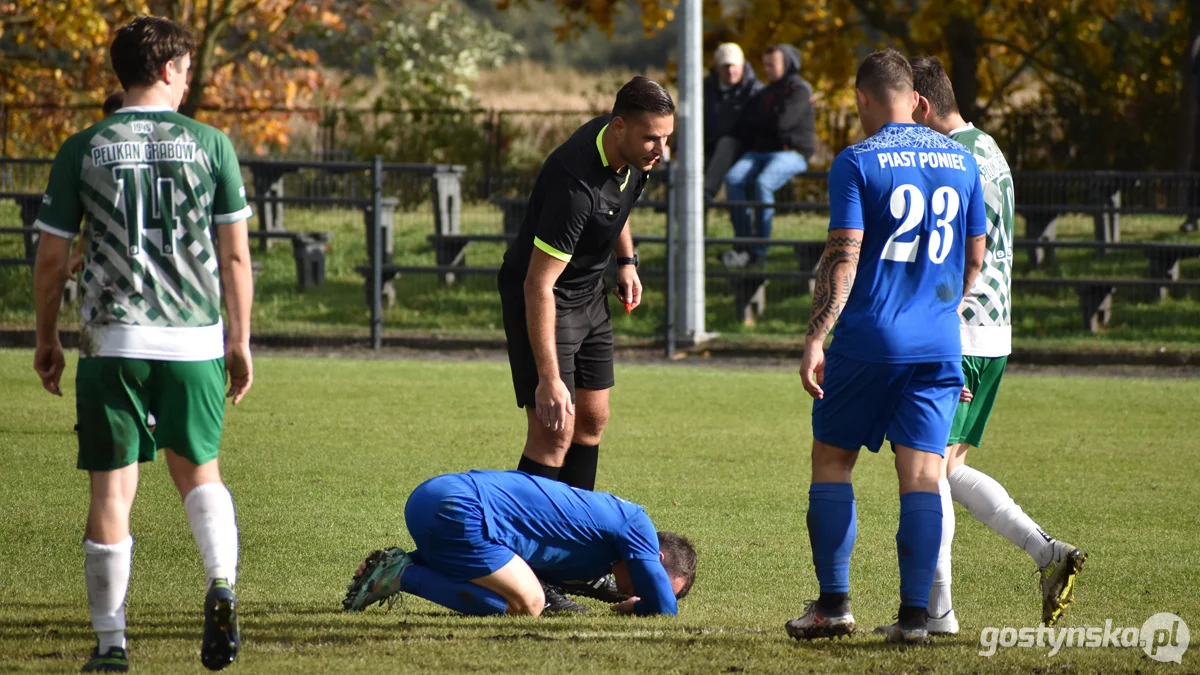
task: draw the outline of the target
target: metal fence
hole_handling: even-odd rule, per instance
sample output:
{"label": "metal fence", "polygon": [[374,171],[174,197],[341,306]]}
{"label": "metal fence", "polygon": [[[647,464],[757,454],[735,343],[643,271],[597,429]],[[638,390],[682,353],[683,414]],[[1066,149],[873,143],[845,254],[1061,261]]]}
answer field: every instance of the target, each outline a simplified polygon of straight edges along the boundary
{"label": "metal fence", "polygon": [[[498,331],[500,324],[494,276],[504,250],[524,218],[532,172],[500,172],[482,199],[467,168],[460,165],[260,160],[248,157],[241,166],[255,214],[253,221],[259,311],[274,332],[342,331],[347,326],[370,326],[373,344],[381,341],[384,326],[444,333]],[[1017,172],[1014,176],[1019,223],[1014,249],[1013,326],[1017,339],[1029,342],[1114,339],[1166,346],[1200,344],[1200,235],[1180,233],[1178,225],[1200,214],[1200,173]],[[776,195],[774,234],[762,242],[733,239],[728,214],[734,208],[765,209],[763,203],[710,202],[706,218],[707,325],[726,337],[801,340],[811,305],[811,282],[822,250],[827,212],[827,173],[811,172],[798,177]],[[646,292],[643,307],[630,316],[615,312],[616,329],[626,335],[673,346],[674,288],[670,177],[659,169],[632,217]],[[25,284],[36,238],[31,230],[48,177],[51,160],[3,159],[0,168],[0,285]],[[768,256],[761,266],[726,265],[725,252],[757,243],[767,246]]]}

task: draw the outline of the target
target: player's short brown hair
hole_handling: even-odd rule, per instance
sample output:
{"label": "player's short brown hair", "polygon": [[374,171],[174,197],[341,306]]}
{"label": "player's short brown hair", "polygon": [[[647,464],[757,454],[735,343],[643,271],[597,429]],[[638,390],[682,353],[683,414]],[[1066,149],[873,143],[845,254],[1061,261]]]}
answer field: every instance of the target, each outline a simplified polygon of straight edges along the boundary
{"label": "player's short brown hair", "polygon": [[658,536],[660,551],[663,555],[663,565],[671,579],[680,578],[684,579],[684,584],[676,598],[681,599],[687,595],[695,581],[697,565],[697,553],[688,539],[674,532],[659,531]]}
{"label": "player's short brown hair", "polygon": [[855,87],[860,90],[881,101],[891,101],[896,97],[910,94],[913,90],[913,73],[908,61],[902,54],[894,49],[889,48],[871,54],[863,62],[858,69],[856,77]]}
{"label": "player's short brown hair", "polygon": [[657,116],[673,115],[676,110],[676,105],[669,93],[659,83],[642,76],[635,76],[618,91],[611,113],[613,117],[628,117],[641,113],[647,113]]}
{"label": "player's short brown hair", "polygon": [[939,58],[935,56],[928,57],[916,57],[909,59],[913,80],[913,88],[920,95],[928,100],[936,117],[942,117],[959,111],[954,94],[952,84]]}
{"label": "player's short brown hair", "polygon": [[124,89],[151,86],[159,81],[161,69],[166,63],[180,59],[193,53],[195,49],[195,40],[188,28],[167,19],[147,16],[140,16],[118,30],[110,49],[110,55],[113,68]]}

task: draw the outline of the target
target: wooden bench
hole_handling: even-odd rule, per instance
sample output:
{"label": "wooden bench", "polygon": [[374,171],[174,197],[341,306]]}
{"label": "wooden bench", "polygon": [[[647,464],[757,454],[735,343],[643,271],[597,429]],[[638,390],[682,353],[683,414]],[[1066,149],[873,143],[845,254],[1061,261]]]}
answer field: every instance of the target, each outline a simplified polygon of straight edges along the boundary
{"label": "wooden bench", "polygon": [[[705,240],[705,246],[726,246],[749,243],[792,248],[800,267],[799,272],[754,269],[736,270],[707,269],[706,277],[729,279],[734,293],[734,308],[740,320],[751,326],[764,312],[766,305],[765,289],[773,278],[807,282],[802,288],[811,292],[812,281],[824,247],[824,241],[766,239],[762,240],[712,237]],[[434,266],[383,264],[383,299],[389,307],[395,300],[394,281],[404,274],[436,274],[442,277],[443,283],[448,284],[468,274],[496,275],[499,267],[468,267],[466,259],[467,247],[472,243],[509,243],[518,235],[514,232],[500,234],[434,234],[427,237],[434,250],[436,262]],[[667,240],[663,235],[634,235],[635,248],[646,244],[665,245]],[[371,301],[369,284],[371,268],[368,264],[355,269],[367,282],[366,297],[368,305]],[[666,271],[652,268],[642,268],[638,273],[647,278],[661,277]]]}
{"label": "wooden bench", "polygon": [[1095,333],[1108,324],[1111,318],[1113,297],[1122,289],[1154,290],[1165,287],[1170,290],[1180,292],[1192,289],[1200,289],[1200,280],[1165,281],[1151,279],[1111,278],[1015,277],[1013,281],[1014,288],[1028,289],[1039,287],[1069,287],[1075,290],[1079,297],[1083,329]]}
{"label": "wooden bench", "polygon": [[[1082,240],[1057,240],[1047,241],[1020,239],[1013,242],[1014,248],[1044,247],[1052,251],[1056,248],[1125,251],[1138,251],[1145,254],[1150,264],[1147,278],[1059,278],[1021,277],[1013,281],[1019,287],[1070,287],[1075,289],[1079,297],[1084,328],[1096,332],[1110,320],[1112,297],[1121,289],[1155,293],[1160,298],[1181,296],[1200,282],[1180,280],[1180,260],[1191,257],[1200,257],[1200,244],[1164,242],[1113,242]],[[823,240],[760,239],[727,237],[705,237],[705,246],[762,245],[791,248],[797,263],[797,271],[770,270],[761,268],[723,269],[711,263],[706,268],[706,278],[729,280],[734,297],[734,311],[741,322],[752,326],[764,312],[766,305],[766,289],[774,279],[805,283],[796,285],[799,292],[811,292],[825,245]],[[497,267],[467,268],[466,251],[471,242],[506,243],[515,238],[515,233],[502,234],[473,234],[431,235],[428,239],[436,253],[438,264],[434,266],[386,266],[397,274],[435,273],[450,277],[471,273],[496,274]],[[666,237],[659,235],[634,236],[635,246],[666,243]],[[662,276],[665,271],[644,267],[639,273],[646,278]],[[369,267],[360,267],[364,277],[369,276]]]}
{"label": "wooden bench", "polygon": [[[331,233],[320,232],[270,232],[252,231],[247,234],[252,239],[286,239],[291,241],[296,265],[298,289],[302,291],[324,283],[326,252]],[[19,234],[25,237],[26,258],[16,258],[4,257],[0,258],[0,266],[32,266],[36,260],[37,240],[40,230],[30,227],[0,227],[0,235],[9,234]],[[73,299],[76,293],[75,282],[68,281],[67,292],[68,299]],[[262,268],[262,261],[252,261],[253,275],[258,276]]]}
{"label": "wooden bench", "polygon": [[24,240],[24,246],[25,256],[22,258],[0,258],[0,266],[32,265],[36,257],[37,245],[37,239],[41,231],[31,226],[24,227],[0,227],[0,235],[6,234],[21,235]]}
{"label": "wooden bench", "polygon": [[489,201],[500,208],[503,216],[503,229],[506,234],[516,234],[520,229],[524,221],[528,207],[528,196],[523,197],[494,197]]}
{"label": "wooden bench", "polygon": [[327,232],[303,232],[269,231],[258,230],[248,232],[248,237],[264,242],[268,240],[291,240],[296,269],[298,291],[302,291],[324,284],[326,277],[326,255],[332,234]]}
{"label": "wooden bench", "polygon": [[[1200,244],[1168,242],[1110,242],[1086,240],[1040,240],[1018,239],[1013,242],[1014,249],[1041,247],[1047,251],[1048,260],[1053,261],[1055,249],[1080,249],[1098,251],[1106,250],[1111,252],[1124,251],[1142,252],[1149,262],[1148,279],[1161,279],[1164,283],[1157,288],[1158,298],[1181,297],[1184,287],[1174,286],[1171,282],[1180,282],[1180,262],[1186,258],[1200,257]],[[1032,253],[1030,259],[1031,267],[1037,268]]]}
{"label": "wooden bench", "polygon": [[[466,250],[468,245],[473,242],[486,243],[501,243],[506,245],[517,237],[517,232],[501,234],[437,234],[429,235],[428,240],[434,250],[437,267],[452,268],[460,268],[466,273]],[[446,272],[441,275],[443,285],[450,285],[454,283],[457,277],[455,272]]]}
{"label": "wooden bench", "polygon": [[[20,266],[32,268],[36,260],[37,244],[41,231],[33,227],[0,227],[0,235],[7,234],[18,234],[24,236],[25,257],[16,258],[8,257],[0,258],[0,267],[11,266]],[[65,283],[61,306],[65,308],[78,299],[79,291],[79,286],[77,281],[68,278]]]}

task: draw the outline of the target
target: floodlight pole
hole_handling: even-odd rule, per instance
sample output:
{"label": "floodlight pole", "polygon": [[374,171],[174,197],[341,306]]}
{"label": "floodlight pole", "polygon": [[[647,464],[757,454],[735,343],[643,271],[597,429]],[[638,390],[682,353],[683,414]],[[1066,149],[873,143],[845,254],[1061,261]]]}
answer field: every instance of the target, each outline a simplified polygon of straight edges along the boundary
{"label": "floodlight pole", "polygon": [[679,299],[676,325],[680,342],[695,346],[712,336],[705,331],[704,207],[703,182],[703,111],[702,88],[703,61],[702,46],[702,0],[680,0],[678,7],[680,24],[678,51],[679,55],[678,81],[679,97],[677,110],[676,159],[678,167],[672,192],[678,234],[677,265]]}

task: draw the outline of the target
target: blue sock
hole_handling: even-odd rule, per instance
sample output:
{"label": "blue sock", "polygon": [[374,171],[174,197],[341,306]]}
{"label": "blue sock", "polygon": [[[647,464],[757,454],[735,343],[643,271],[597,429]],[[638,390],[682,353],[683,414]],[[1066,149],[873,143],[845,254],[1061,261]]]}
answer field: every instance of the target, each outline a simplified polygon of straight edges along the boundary
{"label": "blue sock", "polygon": [[490,590],[469,582],[454,582],[428,567],[415,564],[406,569],[401,578],[401,590],[461,613],[469,615],[482,616],[504,614],[507,609],[507,603],[501,596]]}
{"label": "blue sock", "polygon": [[912,492],[900,495],[900,518],[896,538],[899,562],[901,606],[927,608],[941,542],[942,521],[941,498],[937,492]]}
{"label": "blue sock", "polygon": [[855,500],[852,483],[814,483],[810,485],[807,521],[814,566],[822,593],[849,593],[849,562],[857,534]]}

